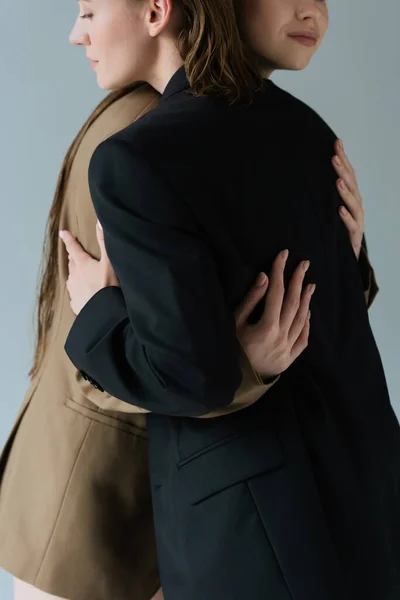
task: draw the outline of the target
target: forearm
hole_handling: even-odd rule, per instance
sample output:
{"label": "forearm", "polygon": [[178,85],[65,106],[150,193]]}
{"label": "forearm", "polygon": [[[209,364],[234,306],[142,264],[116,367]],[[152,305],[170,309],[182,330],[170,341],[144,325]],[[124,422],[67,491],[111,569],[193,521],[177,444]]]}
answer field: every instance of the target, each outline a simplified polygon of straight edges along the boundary
{"label": "forearm", "polygon": [[65,350],[74,364],[111,395],[123,401],[150,412],[172,415],[197,417],[217,410],[230,404],[241,381],[241,373],[239,368],[237,355],[239,343],[234,344],[230,350],[226,347],[224,353],[218,352],[213,355],[213,348],[208,352],[204,349],[203,358],[199,356],[197,363],[191,357],[179,356],[175,353],[158,352],[138,340],[130,324],[121,290],[115,287],[109,287],[100,291],[89,301],[78,315],[67,339]]}

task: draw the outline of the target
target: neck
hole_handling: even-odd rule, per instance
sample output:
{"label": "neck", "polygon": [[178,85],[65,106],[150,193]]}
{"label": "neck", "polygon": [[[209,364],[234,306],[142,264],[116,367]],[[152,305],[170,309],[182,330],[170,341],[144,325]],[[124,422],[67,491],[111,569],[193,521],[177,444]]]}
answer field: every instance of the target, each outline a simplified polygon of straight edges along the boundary
{"label": "neck", "polygon": [[275,69],[272,69],[265,68],[261,69],[261,74],[263,78],[268,79],[269,79],[272,74],[273,73]]}
{"label": "neck", "polygon": [[146,80],[149,84],[161,94],[163,93],[169,81],[176,72],[184,63],[177,48],[175,43],[170,44],[166,42],[160,46],[157,58]]}

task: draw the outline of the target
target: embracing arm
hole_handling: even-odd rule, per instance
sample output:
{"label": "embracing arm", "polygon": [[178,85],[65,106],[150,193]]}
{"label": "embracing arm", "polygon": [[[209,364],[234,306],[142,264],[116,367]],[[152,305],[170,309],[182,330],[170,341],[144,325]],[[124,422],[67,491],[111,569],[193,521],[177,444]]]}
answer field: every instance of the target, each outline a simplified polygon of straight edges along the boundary
{"label": "embracing arm", "polygon": [[[239,364],[242,374],[242,380],[240,386],[236,392],[232,403],[210,413],[201,415],[197,418],[214,418],[241,410],[253,404],[258,400],[279,381],[280,376],[265,378],[254,370],[250,361],[243,349],[239,345]],[[94,387],[80,375],[78,370],[77,375],[77,380],[86,397],[97,406],[103,410],[124,413],[136,414],[141,413],[149,413],[150,411],[135,405],[128,403]]]}
{"label": "embracing arm", "polygon": [[198,225],[188,208],[157,172],[126,142],[111,138],[99,146],[92,157],[89,174],[93,202],[104,231],[105,247],[122,288],[108,286],[95,294],[78,314],[64,348],[75,366],[86,373],[112,395],[146,410],[170,415],[199,416],[221,409],[231,403],[242,379],[239,363],[240,348],[236,337],[235,320],[227,306],[217,273],[217,266],[210,249],[202,238]]}

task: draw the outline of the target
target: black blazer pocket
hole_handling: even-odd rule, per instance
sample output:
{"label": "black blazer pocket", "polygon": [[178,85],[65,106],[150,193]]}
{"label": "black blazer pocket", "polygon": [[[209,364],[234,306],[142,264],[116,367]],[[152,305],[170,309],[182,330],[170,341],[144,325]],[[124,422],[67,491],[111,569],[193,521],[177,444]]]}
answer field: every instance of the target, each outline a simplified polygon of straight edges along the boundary
{"label": "black blazer pocket", "polygon": [[280,441],[272,428],[265,428],[238,433],[201,451],[178,463],[178,475],[181,491],[191,504],[199,503],[212,495],[230,487],[235,484],[265,472],[274,470],[284,465],[284,452]]}

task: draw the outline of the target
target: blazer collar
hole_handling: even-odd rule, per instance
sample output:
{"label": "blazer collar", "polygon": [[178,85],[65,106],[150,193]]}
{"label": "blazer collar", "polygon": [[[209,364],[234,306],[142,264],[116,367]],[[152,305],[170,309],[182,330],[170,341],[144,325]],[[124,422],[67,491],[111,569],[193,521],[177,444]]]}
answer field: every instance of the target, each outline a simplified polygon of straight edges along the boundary
{"label": "blazer collar", "polygon": [[[183,65],[174,74],[169,81],[160,99],[160,102],[164,102],[176,94],[191,88],[187,78],[185,68]],[[263,102],[265,98],[266,93],[277,87],[272,80],[268,78],[269,79],[264,79],[260,89],[261,93],[257,93],[255,96],[254,102]]]}
{"label": "blazer collar", "polygon": [[190,88],[190,85],[188,81],[186,76],[185,67],[181,66],[175,73],[169,81],[162,95],[161,96],[160,101],[162,102],[168,99],[172,96],[178,93]]}

